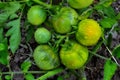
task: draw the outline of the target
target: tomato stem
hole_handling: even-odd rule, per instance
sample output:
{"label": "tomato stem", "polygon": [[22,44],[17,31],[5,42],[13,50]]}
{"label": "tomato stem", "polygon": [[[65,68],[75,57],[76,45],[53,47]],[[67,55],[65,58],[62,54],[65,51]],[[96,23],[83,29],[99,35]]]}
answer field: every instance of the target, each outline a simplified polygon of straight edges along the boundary
{"label": "tomato stem", "polygon": [[45,80],[50,77],[57,74],[62,72],[64,69],[62,68],[57,68],[57,69],[50,71],[45,74],[37,79],[38,80]]}
{"label": "tomato stem", "polygon": [[52,5],[50,4],[45,3],[39,0],[32,0],[35,2],[49,9],[53,8],[52,7]]}

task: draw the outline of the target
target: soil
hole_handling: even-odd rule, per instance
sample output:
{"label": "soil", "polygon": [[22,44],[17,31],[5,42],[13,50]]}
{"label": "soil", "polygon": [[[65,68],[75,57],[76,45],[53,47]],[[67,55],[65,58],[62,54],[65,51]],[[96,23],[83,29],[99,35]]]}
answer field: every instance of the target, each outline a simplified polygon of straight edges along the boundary
{"label": "soil", "polygon": [[[5,66],[0,64],[1,71],[6,72],[10,71],[9,70],[9,69],[14,72],[21,71],[21,63],[25,61],[26,60],[31,60],[31,61],[33,60],[32,55],[33,50],[37,44],[35,43],[34,39],[32,39],[28,42],[30,43],[26,43],[26,35],[27,35],[26,31],[24,27],[21,28],[22,38],[21,43],[19,48],[15,54],[16,55],[12,55],[11,53],[10,60],[10,66],[9,68]],[[85,73],[87,77],[87,80],[103,80],[103,69],[105,61],[105,60],[100,58],[96,56],[93,56],[91,60],[88,62],[86,67],[85,68]],[[120,43],[120,31],[118,32],[113,32],[112,36],[113,35],[114,35],[112,43],[112,48],[113,48]],[[110,56],[107,50],[106,50],[104,45],[102,45],[102,48],[101,46],[100,50],[96,53],[103,56]],[[112,4],[112,5],[117,13],[119,13],[120,11],[120,0],[115,0],[117,1]],[[13,75],[14,80],[24,80],[24,74],[15,74]],[[118,68],[115,74],[112,79],[113,80],[120,80],[120,68]],[[66,74],[70,71],[67,70],[63,72],[49,79],[50,80],[55,80],[55,77],[57,77],[57,76]],[[71,76],[66,76],[66,80],[77,80],[75,76],[72,73]],[[32,70],[36,71],[40,69],[39,68],[33,64],[31,68],[30,67],[31,72]],[[35,74],[35,77],[39,77],[41,75],[39,74]],[[120,65],[120,60],[117,60],[119,63]],[[4,80],[4,76],[5,77],[3,74],[3,80]],[[24,26],[22,23],[21,26]],[[120,28],[120,25],[119,26]]]}

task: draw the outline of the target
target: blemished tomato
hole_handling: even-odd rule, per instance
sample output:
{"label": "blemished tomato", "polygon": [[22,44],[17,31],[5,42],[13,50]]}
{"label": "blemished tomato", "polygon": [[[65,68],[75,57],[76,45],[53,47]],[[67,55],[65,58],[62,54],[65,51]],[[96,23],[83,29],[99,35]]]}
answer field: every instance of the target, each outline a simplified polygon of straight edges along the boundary
{"label": "blemished tomato", "polygon": [[74,41],[69,41],[71,42],[64,44],[66,45],[62,47],[60,51],[60,57],[61,61],[67,68],[72,69],[77,69],[82,67],[86,62],[88,58],[89,52],[88,54],[88,49],[85,47]]}
{"label": "blemished tomato", "polygon": [[92,4],[92,2],[95,0],[67,0],[69,5],[74,8],[77,9],[85,8]]}
{"label": "blemished tomato", "polygon": [[97,22],[98,21],[96,21],[92,19],[84,19],[86,20],[82,20],[78,25],[78,29],[76,33],[76,37],[77,41],[83,45],[88,46],[92,46],[96,44],[100,38],[102,33],[102,32],[101,28]]}
{"label": "blemished tomato", "polygon": [[34,6],[33,6],[28,10],[27,17],[28,21],[33,25],[37,25],[35,26],[40,25],[46,20],[47,15],[45,10],[42,8],[40,7],[42,6],[36,5]]}
{"label": "blemished tomato", "polygon": [[49,48],[51,47],[47,45],[40,45],[36,47],[34,51],[33,56],[35,62],[40,69],[44,70],[48,70],[53,69],[59,66],[60,65],[58,56],[57,55],[52,49],[53,48]]}
{"label": "blemished tomato", "polygon": [[40,28],[38,28],[35,32],[34,34],[35,40],[38,44],[45,43],[46,43],[51,39],[51,35],[50,30],[49,32],[46,28],[42,27]]}
{"label": "blemished tomato", "polygon": [[53,27],[57,33],[64,34],[65,34],[71,31],[72,27],[72,26],[77,24],[78,20],[78,18],[77,20],[78,16],[77,12],[73,9],[69,7],[63,7],[63,9],[62,7],[60,11],[56,16],[55,14],[52,18],[52,21]]}

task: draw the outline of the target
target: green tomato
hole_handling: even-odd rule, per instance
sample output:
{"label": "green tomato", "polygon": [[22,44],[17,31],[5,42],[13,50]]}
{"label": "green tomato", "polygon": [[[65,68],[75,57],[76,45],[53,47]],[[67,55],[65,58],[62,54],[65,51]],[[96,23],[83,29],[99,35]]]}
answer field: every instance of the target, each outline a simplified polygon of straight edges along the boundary
{"label": "green tomato", "polygon": [[77,69],[82,67],[86,62],[88,58],[89,52],[88,54],[88,49],[85,47],[81,45],[74,41],[69,41],[71,42],[64,44],[67,46],[63,46],[60,51],[60,57],[61,61],[67,68],[72,69]]}
{"label": "green tomato", "polygon": [[35,32],[34,34],[35,40],[38,44],[45,43],[47,43],[51,38],[51,33],[45,28],[38,28]]}
{"label": "green tomato", "polygon": [[72,26],[77,24],[78,20],[78,18],[77,20],[78,16],[77,12],[73,9],[69,7],[63,7],[63,9],[62,7],[60,11],[56,16],[55,14],[52,18],[52,21],[53,27],[57,33],[64,34],[70,32],[72,28]]}
{"label": "green tomato", "polygon": [[86,0],[88,1],[84,0],[67,0],[69,5],[74,8],[77,9],[85,8],[92,4],[92,2],[95,0]]}
{"label": "green tomato", "polygon": [[97,23],[98,22],[92,19],[84,19],[86,20],[82,20],[78,25],[78,29],[76,33],[76,37],[77,41],[83,45],[88,46],[92,46],[96,44],[100,38],[102,33],[102,31],[100,25]]}
{"label": "green tomato", "polygon": [[36,26],[41,24],[45,21],[47,16],[46,11],[42,8],[40,7],[42,6],[36,5],[34,6],[33,6],[28,10],[27,17],[28,21],[33,25],[37,25]]}
{"label": "green tomato", "polygon": [[53,48],[49,48],[51,47],[47,45],[40,45],[36,47],[34,51],[33,56],[35,62],[40,69],[47,70],[53,69],[59,66],[60,65],[58,56],[57,55],[52,49]]}
{"label": "green tomato", "polygon": [[65,7],[61,8],[60,14],[64,17],[65,15],[69,20],[71,25],[76,25],[78,21],[78,13],[73,9],[69,7]]}

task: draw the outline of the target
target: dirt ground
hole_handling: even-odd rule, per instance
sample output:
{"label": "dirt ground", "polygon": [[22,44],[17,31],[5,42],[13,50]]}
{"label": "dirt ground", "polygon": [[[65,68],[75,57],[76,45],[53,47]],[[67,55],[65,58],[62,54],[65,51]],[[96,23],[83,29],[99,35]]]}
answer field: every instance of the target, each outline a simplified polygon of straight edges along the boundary
{"label": "dirt ground", "polygon": [[[25,30],[24,29],[24,28],[21,29],[22,33],[22,37],[21,44],[19,48],[14,56],[12,55],[11,54],[10,67],[12,71],[21,71],[20,66],[23,61],[27,59],[32,59],[32,49],[34,49],[36,45],[37,44],[33,41],[35,40],[32,40],[28,43],[26,43],[26,38],[25,40],[26,35],[27,35]],[[96,56],[93,56],[89,63],[87,63],[87,65],[85,69],[86,77],[87,75],[87,80],[103,80],[103,68],[105,60],[102,59]],[[114,47],[120,43],[120,30],[119,32],[115,32],[113,33],[114,37],[113,36],[112,46]],[[117,13],[120,12],[120,0],[115,0],[117,1],[112,4],[112,5]],[[104,46],[104,44],[98,52],[98,54],[99,54],[103,56],[108,56],[109,54],[105,48]],[[120,80],[120,69],[119,67],[112,79],[113,80]],[[15,74],[14,76],[14,80],[24,80],[24,75],[22,74]],[[2,69],[3,72],[10,70],[8,68],[0,64],[0,68]],[[74,75],[70,75],[72,76],[66,80],[77,80]],[[30,69],[31,70],[37,70],[35,71],[39,70],[36,66],[33,65]],[[60,74],[58,75],[63,75],[68,73],[66,71]],[[35,75],[36,77],[39,76],[39,74],[37,75],[37,74]],[[48,80],[53,80],[53,78],[52,78]],[[117,61],[120,63],[120,60]],[[120,25],[119,26],[120,28]]]}

